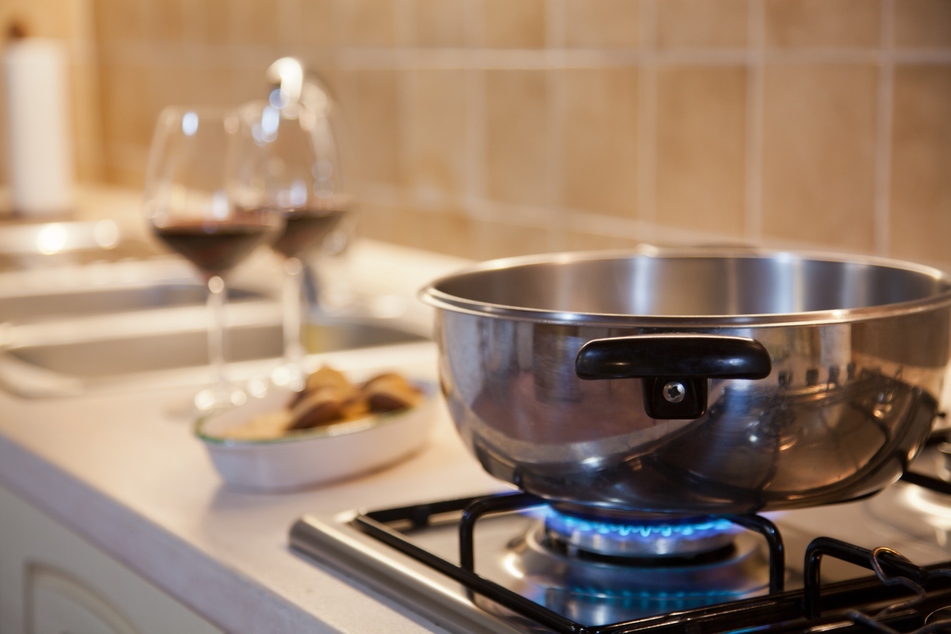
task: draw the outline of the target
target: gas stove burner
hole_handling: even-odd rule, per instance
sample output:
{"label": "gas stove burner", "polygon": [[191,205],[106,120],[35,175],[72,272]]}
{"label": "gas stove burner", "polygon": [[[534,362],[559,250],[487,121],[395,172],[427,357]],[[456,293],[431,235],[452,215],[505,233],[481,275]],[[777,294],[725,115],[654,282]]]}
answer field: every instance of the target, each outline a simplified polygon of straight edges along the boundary
{"label": "gas stove burner", "polygon": [[[888,539],[864,513],[872,501],[780,515],[770,519],[757,516],[729,516],[729,520],[744,528],[725,546],[695,555],[645,556],[589,553],[574,547],[574,553],[546,525],[544,517],[528,511],[544,507],[547,501],[525,494],[504,494],[447,500],[369,511],[300,518],[291,531],[292,549],[355,578],[454,631],[516,634],[597,632],[764,631],[783,633],[810,631],[858,631],[875,618],[874,630],[909,632],[947,617],[951,604],[951,563],[944,548],[906,540],[900,544],[907,558],[879,545]],[[589,508],[558,504],[558,510],[576,518],[607,520],[607,534],[669,532],[656,524],[621,527],[622,521],[659,519],[611,510],[585,513]],[[833,537],[817,536],[811,525],[846,529],[856,537],[851,543]],[[705,532],[706,517],[690,528],[679,527],[679,532]],[[908,505],[893,508],[893,515],[907,514]]]}
{"label": "gas stove burner", "polygon": [[735,537],[742,529],[729,520],[715,517],[693,517],[650,515],[626,515],[618,512],[580,511],[560,506],[546,509],[544,522],[549,542],[561,545],[566,553],[575,554],[583,553],[622,558],[688,558],[730,549]]}
{"label": "gas stove burner", "polygon": [[[678,610],[705,606],[766,593],[769,585],[768,559],[757,537],[739,531],[727,520],[705,519],[683,524],[664,523],[627,525],[616,523],[599,523],[549,510],[544,521],[535,523],[526,534],[512,542],[502,567],[513,577],[508,583],[520,593],[554,610],[580,621],[599,625]],[[601,550],[566,548],[553,526],[570,532],[569,538]],[[660,546],[647,545],[650,540],[662,542]]]}

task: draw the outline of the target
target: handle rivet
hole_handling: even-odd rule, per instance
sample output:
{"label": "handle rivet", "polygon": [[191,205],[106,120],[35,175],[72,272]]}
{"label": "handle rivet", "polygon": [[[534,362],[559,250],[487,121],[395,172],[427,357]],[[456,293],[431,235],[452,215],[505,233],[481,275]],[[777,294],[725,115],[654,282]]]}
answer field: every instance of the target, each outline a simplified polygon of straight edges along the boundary
{"label": "handle rivet", "polygon": [[673,403],[680,403],[686,397],[686,388],[681,382],[671,381],[664,385],[662,391],[664,399],[668,402]]}

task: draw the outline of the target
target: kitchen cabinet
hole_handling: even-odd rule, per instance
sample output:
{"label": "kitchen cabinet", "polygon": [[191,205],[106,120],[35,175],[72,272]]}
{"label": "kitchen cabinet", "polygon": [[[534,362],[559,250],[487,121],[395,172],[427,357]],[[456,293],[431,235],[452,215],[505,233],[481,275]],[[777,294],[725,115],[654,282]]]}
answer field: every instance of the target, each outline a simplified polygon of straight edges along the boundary
{"label": "kitchen cabinet", "polygon": [[184,632],[197,634],[221,631],[167,594],[5,488],[0,485],[0,634],[114,634]]}

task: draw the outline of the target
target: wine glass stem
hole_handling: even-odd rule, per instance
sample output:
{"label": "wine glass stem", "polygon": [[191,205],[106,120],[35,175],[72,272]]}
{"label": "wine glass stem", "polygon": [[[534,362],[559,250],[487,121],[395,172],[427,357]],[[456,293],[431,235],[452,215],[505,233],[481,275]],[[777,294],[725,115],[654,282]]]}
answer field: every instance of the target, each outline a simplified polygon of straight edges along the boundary
{"label": "wine glass stem", "polygon": [[298,258],[290,257],[285,262],[285,271],[283,293],[283,317],[284,355],[286,364],[299,368],[304,355],[304,347],[302,343],[302,294],[304,277],[303,272],[303,264]]}
{"label": "wine glass stem", "polygon": [[224,347],[224,310],[226,295],[226,288],[223,278],[217,275],[209,278],[207,283],[208,291],[207,306],[210,319],[208,337],[208,346],[209,358],[216,380],[219,391],[223,392],[227,389],[228,383],[225,370]]}

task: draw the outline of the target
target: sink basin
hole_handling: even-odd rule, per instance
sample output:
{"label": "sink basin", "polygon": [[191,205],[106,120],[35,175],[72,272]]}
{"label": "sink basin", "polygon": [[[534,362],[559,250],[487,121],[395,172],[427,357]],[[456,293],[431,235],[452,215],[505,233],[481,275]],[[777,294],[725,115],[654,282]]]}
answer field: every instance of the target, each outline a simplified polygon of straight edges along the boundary
{"label": "sink basin", "polygon": [[[31,324],[39,322],[84,319],[96,316],[157,310],[189,306],[203,307],[206,302],[207,292],[203,283],[187,263],[171,258],[157,258],[149,261],[132,261],[116,263],[102,263],[84,266],[56,267],[0,273],[0,322],[11,324]],[[235,303],[271,299],[275,292],[265,281],[243,278],[229,285],[228,300]]]}
{"label": "sink basin", "polygon": [[[0,389],[31,398],[80,394],[90,390],[207,381],[210,374],[207,355],[208,319],[205,289],[187,264],[176,260],[137,262],[0,274]],[[251,268],[244,277],[229,284],[229,301],[226,307],[226,356],[235,379],[242,362],[260,373],[263,361],[272,360],[276,366],[283,353],[282,313],[273,278],[264,267]],[[336,317],[323,315],[305,326],[304,346],[311,354],[425,341],[427,333],[391,314],[371,302],[365,310],[358,307]]]}
{"label": "sink basin", "polygon": [[[18,361],[52,372],[88,380],[99,380],[137,373],[155,372],[208,364],[207,331],[191,328],[185,330],[139,334],[101,339],[97,338],[55,343],[38,343],[10,347],[6,353]],[[309,324],[305,330],[308,353],[320,353],[426,340],[422,335],[369,321]],[[229,361],[238,362],[281,357],[283,342],[281,324],[246,324],[227,330]]]}
{"label": "sink basin", "polygon": [[[71,318],[94,315],[204,304],[207,296],[206,288],[198,282],[180,281],[165,281],[154,284],[83,288],[71,288],[55,293],[25,290],[9,293],[0,293],[0,318],[6,322],[22,323],[67,317]],[[265,298],[262,293],[241,287],[228,289],[228,302],[236,302]]]}
{"label": "sink basin", "polygon": [[[0,388],[27,398],[35,398],[81,394],[90,390],[148,384],[155,385],[194,380],[196,372],[208,372],[207,337],[207,314],[203,306],[184,306],[178,308],[107,315],[61,322],[42,322],[13,328],[0,358]],[[249,302],[228,306],[228,327],[226,333],[226,355],[233,371],[243,362],[278,361],[284,353],[280,306],[273,302]],[[429,338],[390,319],[323,319],[305,326],[305,346],[311,354],[425,341]]]}

